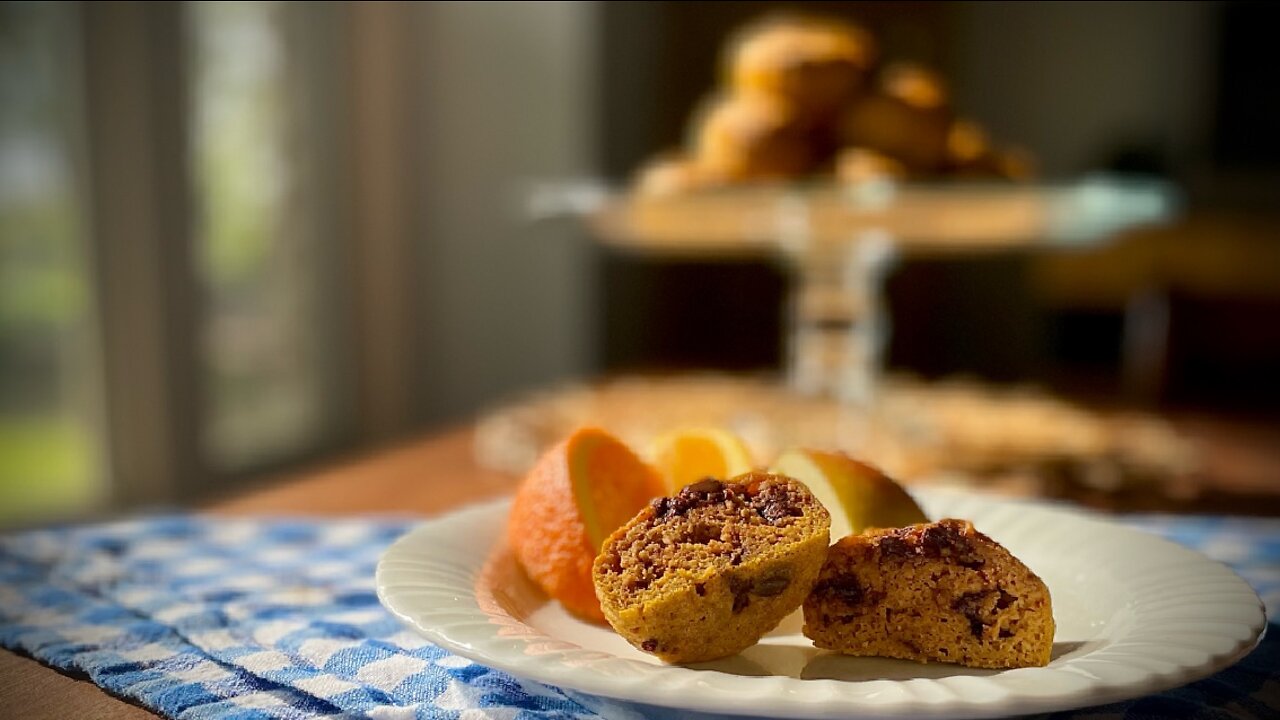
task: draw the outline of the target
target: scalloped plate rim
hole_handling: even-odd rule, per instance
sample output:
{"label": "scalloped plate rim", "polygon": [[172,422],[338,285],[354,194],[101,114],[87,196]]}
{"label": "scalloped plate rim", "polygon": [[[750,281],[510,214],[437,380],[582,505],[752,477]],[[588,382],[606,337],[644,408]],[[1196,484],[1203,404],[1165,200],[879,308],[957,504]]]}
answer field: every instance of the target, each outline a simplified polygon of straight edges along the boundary
{"label": "scalloped plate rim", "polygon": [[[1000,697],[969,695],[948,684],[953,698],[940,702],[901,699],[884,703],[869,703],[847,690],[918,681],[914,680],[874,680],[800,679],[782,676],[744,677],[713,670],[650,664],[589,650],[546,635],[505,613],[507,625],[515,623],[530,631],[521,638],[502,638],[494,617],[478,606],[476,579],[504,532],[485,532],[478,528],[504,526],[510,497],[470,505],[423,522],[397,539],[380,558],[376,574],[377,595],[384,607],[407,626],[450,652],[515,676],[590,695],[639,704],[709,713],[804,718],[842,717],[856,710],[860,717],[938,717],[961,718],[1022,715],[1097,706],[1161,692],[1211,675],[1246,657],[1264,637],[1267,626],[1266,610],[1252,587],[1227,566],[1193,550],[1154,535],[1106,521],[1080,511],[1037,502],[934,489],[912,492],[929,506],[980,500],[992,506],[1015,507],[1045,514],[1058,522],[1079,523],[1134,537],[1169,557],[1227,571],[1222,594],[1245,611],[1257,608],[1250,621],[1226,623],[1248,630],[1248,637],[1200,664],[1178,663],[1170,671],[1150,673],[1139,681],[1110,684],[1073,673],[1090,684],[1072,692],[1019,694],[996,679],[1011,672],[1064,672],[1054,666],[1006,671],[982,678],[1004,692]],[[466,557],[431,561],[434,566],[453,564],[451,577],[432,576],[430,568],[422,569],[411,586],[396,577],[406,572],[403,566],[427,562],[413,551],[442,542],[457,546],[456,530],[465,531]],[[637,674],[624,680],[588,667],[573,667],[563,660],[574,655],[592,655],[591,662],[624,663]],[[450,592],[457,607],[430,607],[401,595],[431,587]],[[686,682],[683,691],[656,696],[646,682],[656,678]],[[530,656],[513,649],[534,642],[569,644],[571,648]],[[1193,604],[1204,605],[1202,588]],[[805,695],[823,696],[806,701]]]}

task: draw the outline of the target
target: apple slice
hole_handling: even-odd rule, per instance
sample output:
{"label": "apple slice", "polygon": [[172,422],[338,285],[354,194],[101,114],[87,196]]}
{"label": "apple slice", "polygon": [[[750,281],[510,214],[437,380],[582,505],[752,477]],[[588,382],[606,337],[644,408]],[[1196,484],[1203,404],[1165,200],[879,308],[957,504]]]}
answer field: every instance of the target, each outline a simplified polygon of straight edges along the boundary
{"label": "apple slice", "polygon": [[869,527],[896,528],[929,521],[915,500],[897,483],[875,468],[841,453],[796,448],[784,452],[775,462],[770,471],[792,477],[804,483],[828,510],[832,518],[831,537],[833,541],[850,534],[859,534]]}

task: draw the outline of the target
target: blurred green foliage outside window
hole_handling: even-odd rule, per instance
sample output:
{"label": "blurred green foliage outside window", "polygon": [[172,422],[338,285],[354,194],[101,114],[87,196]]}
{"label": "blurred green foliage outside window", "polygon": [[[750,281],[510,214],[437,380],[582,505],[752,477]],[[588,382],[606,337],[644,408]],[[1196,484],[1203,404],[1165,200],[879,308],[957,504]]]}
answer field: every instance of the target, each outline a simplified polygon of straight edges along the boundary
{"label": "blurred green foliage outside window", "polygon": [[0,183],[0,524],[86,508],[100,497],[103,472],[95,419],[99,388],[91,305],[91,276],[76,157],[75,119],[79,117],[75,53],[78,43],[73,5],[52,3],[0,2]]}

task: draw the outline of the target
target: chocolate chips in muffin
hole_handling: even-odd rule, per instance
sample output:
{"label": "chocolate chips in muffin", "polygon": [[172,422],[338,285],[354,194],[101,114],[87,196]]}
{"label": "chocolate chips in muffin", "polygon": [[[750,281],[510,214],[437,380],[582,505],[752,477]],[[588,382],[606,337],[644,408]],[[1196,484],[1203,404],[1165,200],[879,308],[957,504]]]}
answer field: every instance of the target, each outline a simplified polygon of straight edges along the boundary
{"label": "chocolate chips in muffin", "polygon": [[965,534],[972,528],[962,520],[946,519],[933,524],[910,526],[894,530],[876,538],[873,542],[884,556],[902,558],[914,556],[936,559],[952,558],[965,568],[976,569],[981,567],[984,561]]}

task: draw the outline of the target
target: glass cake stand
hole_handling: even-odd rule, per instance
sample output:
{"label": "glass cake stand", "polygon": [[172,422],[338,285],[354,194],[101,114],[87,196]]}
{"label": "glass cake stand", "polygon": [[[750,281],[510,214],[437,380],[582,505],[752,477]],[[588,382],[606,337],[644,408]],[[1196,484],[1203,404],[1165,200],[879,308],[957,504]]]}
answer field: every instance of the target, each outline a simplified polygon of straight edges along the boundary
{"label": "glass cake stand", "polygon": [[951,182],[932,184],[874,182],[844,186],[829,183],[750,186],[648,197],[611,189],[598,183],[551,183],[533,188],[528,207],[534,218],[575,217],[586,223],[597,241],[622,251],[654,256],[707,258],[755,256],[777,259],[794,278],[789,305],[787,379],[794,392],[834,399],[849,411],[841,418],[843,443],[852,448],[860,445],[876,399],[888,332],[883,283],[896,258],[905,255],[962,255],[1004,250],[1062,250],[1096,246],[1132,228],[1166,222],[1174,216],[1178,204],[1173,187],[1161,182],[1103,176],[1059,184],[1028,184]]}

